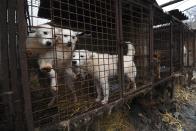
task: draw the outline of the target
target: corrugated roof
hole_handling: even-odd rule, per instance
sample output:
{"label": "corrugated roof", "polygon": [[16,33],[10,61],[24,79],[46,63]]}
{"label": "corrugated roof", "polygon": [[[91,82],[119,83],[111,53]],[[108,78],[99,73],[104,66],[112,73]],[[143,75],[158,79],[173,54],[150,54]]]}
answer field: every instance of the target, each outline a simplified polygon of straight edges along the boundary
{"label": "corrugated roof", "polygon": [[188,17],[183,13],[177,9],[173,10],[172,10],[168,12],[169,14],[179,19],[180,20],[188,20]]}

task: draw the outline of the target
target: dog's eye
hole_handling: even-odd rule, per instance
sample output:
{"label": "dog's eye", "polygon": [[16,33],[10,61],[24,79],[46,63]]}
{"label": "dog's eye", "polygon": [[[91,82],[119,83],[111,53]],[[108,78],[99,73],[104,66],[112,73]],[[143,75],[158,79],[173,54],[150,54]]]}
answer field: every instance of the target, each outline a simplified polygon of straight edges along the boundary
{"label": "dog's eye", "polygon": [[72,56],[75,57],[75,55]]}
{"label": "dog's eye", "polygon": [[72,39],[75,39],[75,36],[72,36]]}
{"label": "dog's eye", "polygon": [[47,36],[48,32],[43,32],[45,36],[46,34]]}
{"label": "dog's eye", "polygon": [[84,57],[82,54],[80,57]]}
{"label": "dog's eye", "polygon": [[65,37],[70,36],[68,35],[62,35]]}

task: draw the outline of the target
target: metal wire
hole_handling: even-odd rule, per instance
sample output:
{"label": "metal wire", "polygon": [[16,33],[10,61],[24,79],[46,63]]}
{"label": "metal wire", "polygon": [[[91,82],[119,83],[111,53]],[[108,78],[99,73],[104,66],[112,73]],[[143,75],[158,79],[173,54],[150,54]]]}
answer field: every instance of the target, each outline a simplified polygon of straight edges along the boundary
{"label": "metal wire", "polygon": [[[20,114],[23,113],[23,106],[30,111],[32,105],[32,112],[29,112],[30,116],[33,115],[33,121],[34,127],[41,127],[58,123],[62,121],[73,121],[80,118],[79,122],[86,121],[87,115],[89,122],[91,117],[101,111],[110,110],[113,106],[118,105],[126,100],[135,96],[149,89],[172,78],[172,74],[180,71],[183,66],[192,66],[195,52],[194,33],[183,24],[153,5],[150,1],[140,0],[116,0],[90,0],[86,1],[78,0],[28,0],[28,7],[25,14],[28,21],[28,27],[32,30],[27,36],[21,33],[11,32],[5,38],[6,48],[10,48],[13,50],[3,50],[3,56],[13,60],[17,64],[9,64],[8,70],[3,70],[5,74],[11,74],[5,82],[8,85],[5,90],[0,90],[0,108],[0,116],[8,118],[4,120],[0,119],[0,125],[5,125],[10,123],[14,125],[12,113]],[[17,51],[23,55],[24,49],[18,49],[19,45],[17,40],[25,37],[26,39],[26,54],[28,67],[24,66],[25,59],[21,58],[24,62],[18,63],[19,59],[13,52]],[[27,77],[19,74],[20,70],[28,73],[28,83],[24,84],[20,77]],[[188,51],[186,63],[184,61],[183,47],[185,46]],[[14,100],[11,94],[9,97],[4,94],[10,91],[19,99]],[[10,44],[7,38],[9,36],[11,39],[15,44]],[[18,24],[9,23],[9,27],[14,27]],[[23,90],[16,88],[23,84]],[[20,82],[18,85],[14,87],[14,82]],[[29,85],[30,93],[24,89],[28,89],[27,85]],[[10,113],[5,113],[8,107]],[[13,108],[15,104],[18,105],[16,109]],[[24,97],[30,95],[31,99]],[[26,120],[29,113],[26,112]],[[22,93],[24,98],[20,98]],[[10,53],[13,55],[6,56]],[[31,126],[31,119],[29,121]],[[13,74],[16,73],[17,77]]]}

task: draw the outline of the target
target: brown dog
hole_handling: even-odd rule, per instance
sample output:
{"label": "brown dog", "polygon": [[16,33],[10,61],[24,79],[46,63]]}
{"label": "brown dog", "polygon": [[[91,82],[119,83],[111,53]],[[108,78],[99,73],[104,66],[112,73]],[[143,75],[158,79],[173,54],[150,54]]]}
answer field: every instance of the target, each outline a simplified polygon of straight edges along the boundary
{"label": "brown dog", "polygon": [[160,68],[161,56],[159,51],[155,51],[155,53],[153,55],[154,69],[154,73],[155,79],[160,79],[161,78],[160,73]]}

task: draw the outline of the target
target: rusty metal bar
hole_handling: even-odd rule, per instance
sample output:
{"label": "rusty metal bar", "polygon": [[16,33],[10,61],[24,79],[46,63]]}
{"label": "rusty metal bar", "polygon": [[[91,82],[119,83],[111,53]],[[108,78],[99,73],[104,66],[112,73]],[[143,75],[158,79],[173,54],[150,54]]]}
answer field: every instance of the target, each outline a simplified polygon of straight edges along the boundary
{"label": "rusty metal bar", "polygon": [[195,69],[196,63],[196,37],[195,39],[196,35],[196,32],[193,32],[193,66]]}
{"label": "rusty metal bar", "polygon": [[185,27],[183,25],[182,30],[183,28],[182,35],[182,53],[183,59],[182,57],[183,61],[182,60],[183,63],[183,67],[185,67],[184,58],[184,53],[185,39]]}
{"label": "rusty metal bar", "polygon": [[179,35],[180,39],[179,37],[180,41],[180,48],[179,52],[180,54],[179,53],[180,59],[179,58],[180,61],[180,69],[182,69],[183,65],[183,41],[182,37],[183,37],[182,33],[183,31],[182,24],[180,24],[180,30],[179,28],[180,32],[180,37]]}
{"label": "rusty metal bar", "polygon": [[28,85],[28,80],[27,65],[27,61],[25,53],[25,42],[27,34],[27,27],[25,17],[24,4],[24,0],[17,0],[17,13],[18,31],[18,35],[19,33],[18,40],[19,45],[18,43],[19,60],[20,70],[19,70],[21,74],[20,73],[21,83],[21,87],[23,92],[24,106],[24,113],[26,122],[25,125],[28,131],[33,131],[33,124],[32,107],[31,100],[30,89]]}
{"label": "rusty metal bar", "polygon": [[[173,72],[173,67],[174,69],[173,64],[173,46],[174,48],[173,41],[173,21],[170,21],[170,76]],[[172,17],[171,16],[171,18],[172,18]]]}
{"label": "rusty metal bar", "polygon": [[12,96],[10,96],[11,101],[12,105],[11,107],[14,112],[13,111],[14,125],[14,129],[17,130],[24,130],[23,111],[21,97],[20,81],[18,81],[18,62],[17,41],[17,34],[16,15],[16,9],[17,1],[15,0],[8,0],[8,38],[9,38],[8,42],[9,62],[10,75],[11,81],[10,80],[11,89],[9,90],[13,91]]}
{"label": "rusty metal bar", "polygon": [[119,80],[121,91],[121,98],[123,97],[124,85],[124,70],[123,66],[124,68],[123,60],[124,62],[123,55],[123,44],[124,46],[123,39],[122,24],[122,1],[120,0],[115,0],[116,12],[116,22],[117,36],[116,41],[117,39],[118,51],[118,70],[119,78],[120,82]]}
{"label": "rusty metal bar", "polygon": [[[11,99],[13,97],[9,96],[13,94],[10,91],[10,77],[9,66],[8,47],[8,34],[7,15],[7,11],[8,5],[7,0],[2,0],[0,6],[0,19],[1,17],[0,24],[0,67],[0,81],[2,82],[1,85],[0,93],[1,95],[4,108],[3,110],[5,114],[6,118],[4,118],[6,122],[5,125],[2,130],[12,130],[14,129],[13,124],[13,113]],[[7,107],[7,111],[6,109],[5,107]]]}
{"label": "rusty metal bar", "polygon": [[186,32],[187,36],[186,34],[187,47],[187,67],[190,67],[189,63],[190,64],[189,62],[191,61],[189,61],[190,57],[189,53],[190,49],[190,34],[188,30]]}
{"label": "rusty metal bar", "polygon": [[149,58],[150,56],[149,60],[149,64],[152,66],[149,66],[150,70],[149,68],[151,75],[151,80],[153,83],[154,79],[154,65],[153,60],[154,48],[153,44],[154,46],[154,43],[153,38],[154,40],[153,36],[154,38],[153,32],[154,34],[153,29],[153,22],[154,10],[152,5],[151,4],[150,15],[150,26],[149,24],[150,28],[149,26],[150,30],[149,35],[150,39],[148,40],[150,40],[149,49],[149,55],[150,53]]}
{"label": "rusty metal bar", "polygon": [[175,96],[175,77],[174,77],[170,80],[172,81],[171,85],[172,84],[171,97],[170,95],[171,100],[174,100]]}
{"label": "rusty metal bar", "polygon": [[144,92],[144,91],[152,88],[153,84],[151,83],[141,86],[140,87],[140,88],[132,92],[124,93],[126,94],[126,98],[123,99],[126,99],[124,100],[129,99],[136,96],[140,94],[140,92]]}

